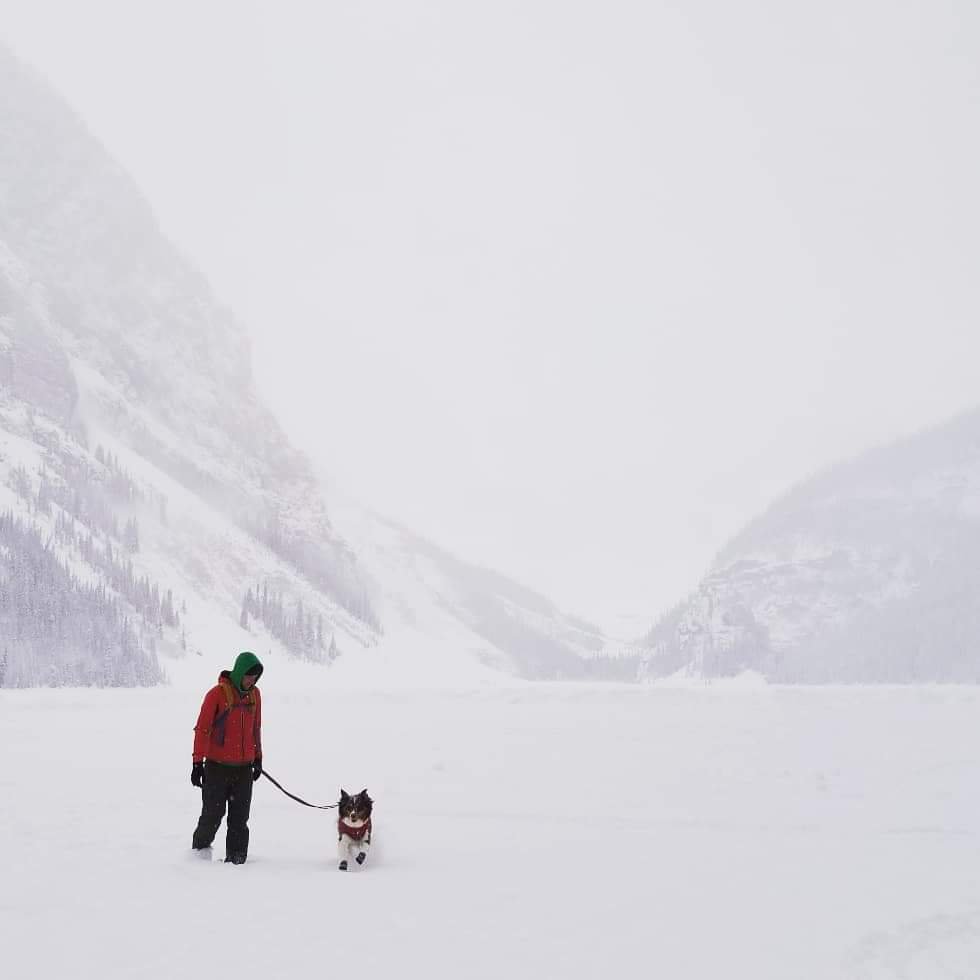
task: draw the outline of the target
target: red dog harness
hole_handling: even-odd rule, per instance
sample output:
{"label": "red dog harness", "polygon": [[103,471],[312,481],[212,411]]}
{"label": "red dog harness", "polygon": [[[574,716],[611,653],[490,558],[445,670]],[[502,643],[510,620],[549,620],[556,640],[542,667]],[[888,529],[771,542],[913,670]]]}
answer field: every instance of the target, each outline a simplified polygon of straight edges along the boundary
{"label": "red dog harness", "polygon": [[369,818],[364,825],[358,828],[351,827],[341,819],[338,820],[338,831],[341,836],[345,835],[357,842],[361,842],[365,836],[369,835],[372,827],[371,819]]}

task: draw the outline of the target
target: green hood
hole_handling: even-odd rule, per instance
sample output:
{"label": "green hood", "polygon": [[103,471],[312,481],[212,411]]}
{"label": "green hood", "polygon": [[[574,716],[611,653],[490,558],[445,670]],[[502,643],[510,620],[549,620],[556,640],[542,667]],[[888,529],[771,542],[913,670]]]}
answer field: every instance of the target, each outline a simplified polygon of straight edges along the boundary
{"label": "green hood", "polygon": [[256,682],[264,669],[256,654],[246,651],[239,654],[230,673],[230,677],[234,685],[241,693],[242,689],[242,682],[244,675],[256,667],[258,668]]}

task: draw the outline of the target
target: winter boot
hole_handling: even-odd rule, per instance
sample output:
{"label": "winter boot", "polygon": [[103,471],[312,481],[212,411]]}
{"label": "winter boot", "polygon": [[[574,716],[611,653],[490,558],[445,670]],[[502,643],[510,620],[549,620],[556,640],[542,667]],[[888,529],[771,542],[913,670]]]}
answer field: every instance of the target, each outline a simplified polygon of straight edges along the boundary
{"label": "winter boot", "polygon": [[231,863],[235,865],[243,865],[246,861],[247,854],[243,852],[235,852],[226,856],[225,861],[227,863]]}

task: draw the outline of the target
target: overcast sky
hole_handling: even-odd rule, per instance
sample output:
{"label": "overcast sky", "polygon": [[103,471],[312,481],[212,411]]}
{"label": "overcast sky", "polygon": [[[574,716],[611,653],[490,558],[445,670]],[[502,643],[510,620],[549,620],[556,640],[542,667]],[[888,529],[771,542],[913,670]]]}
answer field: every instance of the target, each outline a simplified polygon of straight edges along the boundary
{"label": "overcast sky", "polygon": [[937,0],[578,2],[571,0],[276,2],[0,0],[0,38],[49,77],[145,190],[166,232],[210,277],[220,298],[237,311],[253,337],[258,381],[292,437],[355,494],[467,558],[500,568],[606,624],[622,612],[648,618],[689,590],[725,540],[783,489],[829,462],[976,405],[980,367],[980,4]]}

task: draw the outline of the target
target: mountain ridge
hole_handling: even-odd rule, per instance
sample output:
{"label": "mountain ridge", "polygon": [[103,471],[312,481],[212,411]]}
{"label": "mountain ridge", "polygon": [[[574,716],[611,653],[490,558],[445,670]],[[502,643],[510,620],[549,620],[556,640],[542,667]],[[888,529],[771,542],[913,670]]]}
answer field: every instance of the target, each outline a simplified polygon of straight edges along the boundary
{"label": "mountain ridge", "polygon": [[795,682],[980,681],[980,653],[973,640],[980,632],[973,596],[980,582],[980,412],[972,408],[944,422],[827,467],[792,488],[740,531],[720,552],[693,595],[663,616],[648,636],[642,676],[658,677],[677,672],[722,677],[751,669],[772,680]]}
{"label": "mountain ridge", "polygon": [[[575,675],[601,639],[579,643],[555,606],[505,596],[504,575],[464,590],[452,579],[463,571],[438,549],[414,555],[421,542],[404,531],[386,540],[399,557],[373,552],[376,575],[328,513],[323,483],[307,456],[293,446],[255,388],[248,335],[228,310],[216,301],[204,277],[164,238],[148,202],[82,121],[40,77],[0,45],[0,126],[9,137],[0,146],[0,506],[11,541],[0,540],[0,624],[29,624],[34,611],[22,588],[23,568],[46,568],[51,602],[92,585],[107,621],[94,637],[72,639],[68,604],[53,629],[28,657],[26,644],[10,649],[0,683],[21,686],[70,677],[79,683],[155,683],[169,666],[196,654],[221,662],[228,648],[253,646],[325,665],[386,643],[386,588],[408,591],[448,648],[442,665],[470,659],[527,677],[564,671]],[[544,669],[530,656],[529,637],[551,644],[557,631],[568,635],[551,646],[552,659]],[[432,585],[408,582],[413,563],[426,562]],[[32,542],[15,560],[13,544],[23,532]],[[159,655],[161,671],[137,669],[124,660],[154,663]],[[373,521],[348,511],[363,529]],[[58,572],[44,564],[45,553],[54,559]]]}

